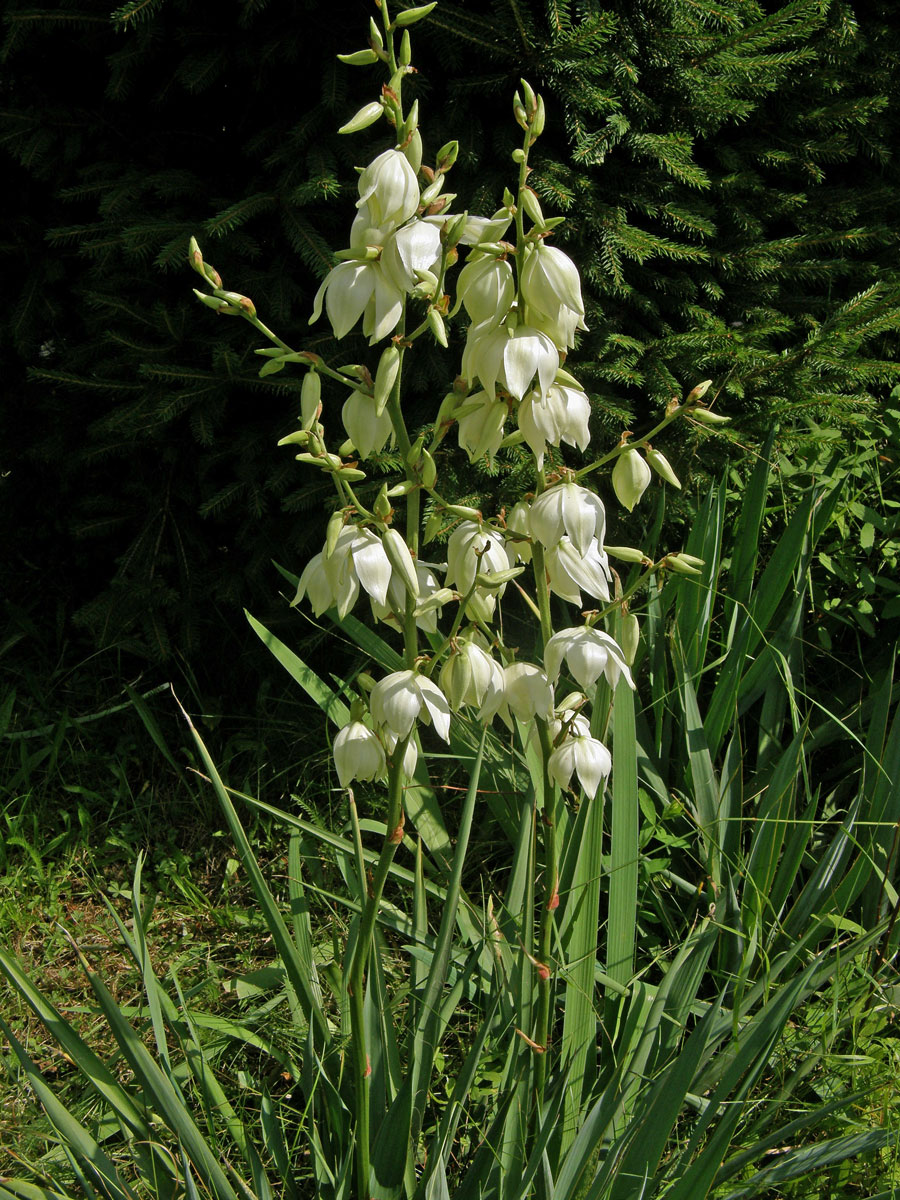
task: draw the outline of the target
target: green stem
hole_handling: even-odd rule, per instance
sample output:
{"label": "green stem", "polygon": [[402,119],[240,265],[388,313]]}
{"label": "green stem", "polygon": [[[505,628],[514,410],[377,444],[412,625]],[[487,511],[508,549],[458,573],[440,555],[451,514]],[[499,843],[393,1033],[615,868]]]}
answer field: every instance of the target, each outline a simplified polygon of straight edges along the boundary
{"label": "green stem", "polygon": [[364,1001],[366,977],[378,912],[385,884],[402,835],[403,758],[410,735],[396,744],[389,776],[389,793],[385,836],[364,909],[348,977],[347,988],[350,1002],[351,1036],[356,1104],[356,1154],[358,1200],[369,1200],[371,1123],[369,1081],[371,1070],[366,1043],[364,1020]]}
{"label": "green stem", "polygon": [[[556,789],[549,776],[548,764],[552,747],[547,722],[536,721],[541,746],[542,766],[544,866],[545,872],[544,899],[541,912],[537,952],[538,961],[549,970],[550,966],[555,910],[558,904],[558,849],[556,833]],[[539,977],[538,1011],[535,1040],[545,1051],[538,1056],[536,1067],[536,1092],[539,1103],[543,1102],[548,1070],[547,1058],[551,1016],[552,972]]]}

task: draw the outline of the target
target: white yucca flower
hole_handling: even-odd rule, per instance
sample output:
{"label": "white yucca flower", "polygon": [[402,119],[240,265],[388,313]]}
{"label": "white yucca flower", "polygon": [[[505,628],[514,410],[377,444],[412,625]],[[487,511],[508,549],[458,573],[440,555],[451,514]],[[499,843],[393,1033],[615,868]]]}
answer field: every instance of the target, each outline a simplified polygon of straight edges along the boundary
{"label": "white yucca flower", "polygon": [[[419,595],[415,605],[416,626],[425,632],[436,633],[438,620],[444,603],[449,603],[453,596],[452,590],[444,588],[436,575],[434,566],[416,559],[414,565],[419,587]],[[394,571],[389,585],[386,601],[382,604],[371,597],[372,612],[375,618],[402,632],[408,593],[402,579]]]}
{"label": "white yucca flower", "polygon": [[625,678],[630,686],[635,687],[623,650],[613,638],[601,630],[586,626],[565,629],[553,634],[546,644],[544,652],[544,664],[549,679],[555,683],[558,679],[564,660],[573,678],[586,690],[594,685],[601,674],[605,676],[611,688],[615,688],[620,676]]}
{"label": "white yucca flower", "polygon": [[402,225],[414,215],[419,205],[420,191],[415,172],[403,152],[390,148],[377,157],[361,173],[358,182],[359,197],[357,207],[367,206],[373,224],[380,227]]}
{"label": "white yucca flower", "polygon": [[645,458],[635,449],[629,447],[619,455],[613,468],[611,480],[615,494],[620,503],[631,513],[651,481],[652,477],[651,470]]}
{"label": "white yucca flower", "polygon": [[558,248],[539,242],[525,252],[520,281],[521,295],[527,307],[529,321],[550,336],[557,347],[563,351],[574,344],[575,329],[586,330],[579,274],[573,262]]}
{"label": "white yucca flower", "polygon": [[595,538],[602,544],[605,532],[605,511],[598,495],[572,482],[564,482],[547,489],[536,498],[531,507],[530,522],[533,535],[548,549],[557,546],[564,533],[580,553],[587,554],[591,543]]}
{"label": "white yucca flower", "polygon": [[370,697],[370,710],[375,723],[388,729],[399,739],[406,737],[419,717],[427,723],[432,723],[437,733],[444,740],[448,742],[451,711],[447,699],[437,685],[427,678],[411,670],[402,670],[393,673],[376,683]]}
{"label": "white yucca flower", "polygon": [[457,710],[463,706],[479,708],[479,719],[490,720],[500,707],[504,698],[505,681],[503,669],[489,652],[473,641],[461,638],[441,669],[440,683],[453,709]]}
{"label": "white yucca flower", "polygon": [[490,255],[469,259],[457,278],[456,289],[457,298],[461,300],[472,322],[478,325],[496,326],[504,320],[515,298],[515,283],[511,266],[506,260]]}
{"label": "white yucca flower", "polygon": [[553,708],[553,688],[543,670],[534,664],[523,662],[514,662],[504,668],[504,705],[520,720],[524,722],[531,721],[536,716],[546,720],[550,718]]}
{"label": "white yucca flower", "polygon": [[386,772],[386,760],[383,746],[375,734],[359,720],[349,722],[336,735],[333,746],[333,756],[341,787],[345,788],[353,779],[369,781],[381,778]]}
{"label": "white yucca flower", "polygon": [[[450,536],[447,549],[448,553],[447,580],[448,585],[454,585],[462,595],[470,590],[478,573],[490,574],[507,570],[513,565],[503,536],[498,532],[472,521],[462,521]],[[498,589],[498,594],[502,594],[505,586]]]}
{"label": "white yucca flower", "polygon": [[348,525],[340,531],[332,554],[319,553],[312,558],[301,575],[293,604],[297,604],[304,596],[308,597],[317,616],[335,606],[341,619],[351,610],[358,596],[360,585],[378,603],[385,604],[392,573],[391,563],[377,534],[366,528]]}
{"label": "white yucca flower", "polygon": [[536,458],[539,470],[543,465],[546,444],[558,445],[563,441],[584,451],[590,441],[589,423],[590,405],[586,394],[578,389],[553,383],[544,397],[536,390],[530,391],[523,399],[518,408],[518,425]]}
{"label": "white yucca flower", "polygon": [[545,396],[559,369],[559,354],[551,339],[545,334],[524,324],[513,329],[508,325],[494,326],[486,324],[470,326],[462,359],[462,372],[465,378],[471,380],[477,377],[485,391],[493,400],[498,382],[516,399],[520,400],[536,379],[539,393]]}
{"label": "white yucca flower", "polygon": [[587,735],[577,734],[568,736],[551,753],[547,766],[551,778],[563,789],[568,788],[573,772],[577,777],[582,789],[589,798],[593,798],[610,773],[612,764],[609,752],[601,742]]}
{"label": "white yucca flower", "polygon": [[390,415],[385,408],[379,416],[374,398],[357,391],[352,391],[342,407],[342,422],[349,438],[362,458],[366,458],[382,449],[391,435],[393,427]]}
{"label": "white yucca flower", "polygon": [[582,590],[594,598],[609,602],[610,598],[609,583],[611,579],[607,557],[594,538],[583,555],[572,543],[568,537],[563,535],[556,546],[545,550],[544,559],[551,592],[580,607],[582,603]]}

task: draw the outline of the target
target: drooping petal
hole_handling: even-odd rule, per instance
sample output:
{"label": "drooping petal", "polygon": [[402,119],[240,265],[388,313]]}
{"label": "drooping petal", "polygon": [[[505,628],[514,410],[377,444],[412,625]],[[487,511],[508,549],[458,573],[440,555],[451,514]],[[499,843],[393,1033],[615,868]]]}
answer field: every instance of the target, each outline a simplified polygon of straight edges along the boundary
{"label": "drooping petal", "polygon": [[374,263],[350,261],[340,264],[331,271],[324,284],[325,292],[325,308],[336,338],[341,339],[353,328],[361,316],[372,295],[376,282]]}

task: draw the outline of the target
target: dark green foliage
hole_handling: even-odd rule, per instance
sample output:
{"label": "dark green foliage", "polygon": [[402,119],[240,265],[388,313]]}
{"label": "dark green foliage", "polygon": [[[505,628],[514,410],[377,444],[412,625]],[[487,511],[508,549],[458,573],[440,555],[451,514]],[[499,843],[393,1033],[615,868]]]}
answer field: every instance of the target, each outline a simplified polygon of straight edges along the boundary
{"label": "dark green foliage", "polygon": [[[329,493],[273,444],[294,422],[299,372],[259,379],[253,331],[196,306],[184,260],[190,233],[232,287],[253,297],[264,319],[290,341],[351,362],[366,352],[352,337],[337,352],[321,325],[306,329],[313,290],[345,238],[354,193],[352,168],[384,143],[374,136],[337,137],[336,128],[376,87],[376,70],[343,67],[333,55],[362,46],[368,6],[244,2],[227,10],[189,0],[139,0],[111,12],[100,0],[37,10],[11,0],[5,11],[2,136],[7,184],[0,199],[6,304],[0,339],[6,370],[2,429],[8,594],[26,608],[51,595],[95,644],[155,659],[188,656],[207,687],[233,687],[238,655],[221,656],[218,641],[242,602],[264,615],[275,584],[270,558],[297,566],[320,536]],[[510,116],[510,94],[523,74],[546,95],[549,119],[531,180],[546,209],[569,218],[558,237],[584,272],[590,329],[578,353],[580,371],[597,400],[598,439],[644,421],[674,394],[708,376],[724,386],[719,405],[742,416],[740,440],[750,441],[774,421],[788,430],[802,417],[846,427],[894,383],[900,300],[896,267],[898,111],[890,74],[898,43],[889,7],[822,0],[604,3],[445,0],[412,38],[427,154],[455,136],[463,148],[450,180],[462,203],[489,212],[499,203],[518,132]],[[686,435],[665,450],[683,476],[713,467],[708,443]],[[424,423],[446,386],[425,357],[412,372]]]}

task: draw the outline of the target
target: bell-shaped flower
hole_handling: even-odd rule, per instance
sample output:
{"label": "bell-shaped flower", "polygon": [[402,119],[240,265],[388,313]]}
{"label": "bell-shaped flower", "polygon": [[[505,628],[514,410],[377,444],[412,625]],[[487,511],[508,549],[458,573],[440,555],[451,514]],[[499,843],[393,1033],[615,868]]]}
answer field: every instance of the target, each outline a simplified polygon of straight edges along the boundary
{"label": "bell-shaped flower", "polygon": [[333,756],[341,787],[345,789],[352,780],[371,781],[382,777],[386,770],[386,761],[383,747],[377,736],[360,721],[351,721],[340,730],[334,739]]}
{"label": "bell-shaped flower", "polygon": [[381,258],[381,265],[391,284],[400,292],[410,292],[418,283],[416,271],[427,271],[433,268],[440,257],[440,231],[434,224],[418,219],[399,229],[386,239]]}
{"label": "bell-shaped flower", "polygon": [[412,670],[403,670],[392,673],[375,684],[370,697],[370,711],[376,724],[387,728],[400,739],[405,738],[410,732],[414,723],[420,716],[426,723],[431,722],[442,740],[449,741],[449,732],[451,711],[447,699],[438,686],[426,677],[418,674]]}
{"label": "bell-shaped flower", "polygon": [[467,398],[457,424],[459,446],[468,454],[471,463],[487,455],[491,463],[503,439],[505,422],[508,416],[508,408],[505,401],[490,398],[485,391],[481,391]]}
{"label": "bell-shaped flower", "polygon": [[593,798],[610,773],[612,764],[609,752],[601,742],[591,737],[577,734],[566,738],[551,753],[547,765],[551,778],[563,789],[568,787],[573,773],[576,774],[582,789],[589,798]]}
{"label": "bell-shaped flower", "polygon": [[327,274],[316,294],[309,323],[314,323],[321,315],[324,300],[327,315],[337,339],[341,339],[356,325],[373,296],[380,273],[379,265],[373,261],[353,261],[341,262]]}
{"label": "bell-shaped flower", "polygon": [[547,642],[544,652],[544,664],[549,679],[555,683],[559,676],[564,660],[572,676],[584,690],[590,689],[601,675],[605,675],[610,687],[614,689],[620,676],[625,678],[630,686],[635,687],[624,653],[614,639],[600,629],[585,626],[565,629],[554,634]]}
{"label": "bell-shaped flower", "polygon": [[635,449],[629,447],[619,455],[613,468],[611,479],[614,491],[618,500],[629,512],[633,510],[651,481],[652,475],[650,467],[642,455]]}
{"label": "bell-shaped flower", "polygon": [[322,553],[318,553],[309,560],[300,576],[297,591],[291,605],[297,605],[304,596],[308,598],[316,616],[321,616],[325,611],[339,603],[348,613],[358,595],[359,585],[355,575],[349,575],[344,581],[344,588],[340,597],[336,596],[330,580],[324,568],[324,557]]}
{"label": "bell-shaped flower", "polygon": [[513,328],[506,324],[495,328],[488,323],[470,326],[462,359],[462,373],[468,379],[478,378],[483,388],[493,400],[498,382],[516,399],[520,400],[536,379],[540,395],[546,395],[559,367],[559,354],[551,339],[546,335],[526,325]]}
{"label": "bell-shaped flower", "polygon": [[582,602],[581,591],[606,602],[610,601],[609,582],[611,578],[607,558],[596,540],[591,541],[586,553],[581,554],[565,534],[560,539],[557,545],[546,549],[544,559],[551,592],[570,602],[580,606]]}
{"label": "bell-shaped flower", "polygon": [[536,716],[546,720],[550,718],[553,708],[553,689],[545,673],[538,666],[525,662],[514,662],[504,668],[504,699],[506,707],[521,721],[529,722]]}
{"label": "bell-shaped flower", "polygon": [[515,284],[512,269],[509,263],[492,255],[484,255],[468,260],[458,277],[456,287],[456,295],[462,302],[472,322],[476,324],[498,325],[504,320],[515,298]]}
{"label": "bell-shaped flower", "polygon": [[[450,536],[447,549],[448,554],[447,583],[463,594],[469,591],[478,573],[489,574],[509,570],[512,562],[503,536],[498,532],[472,521],[462,521]],[[502,595],[505,585],[496,590]]]}
{"label": "bell-shaped flower", "polygon": [[[418,748],[416,738],[411,736],[404,747],[402,763],[402,773],[408,779],[412,779],[415,773],[418,757]],[[383,726],[382,733],[385,746],[389,757],[393,758],[394,752],[401,739],[388,728]]]}
{"label": "bell-shaped flower", "polygon": [[366,458],[382,449],[390,436],[393,428],[390,415],[385,408],[379,416],[374,398],[357,391],[352,391],[342,407],[342,421],[349,438],[362,458]]}
{"label": "bell-shaped flower", "polygon": [[368,337],[370,345],[375,345],[393,332],[402,317],[403,311],[404,292],[392,280],[380,262],[375,262],[373,266],[374,282],[372,292],[363,312],[362,332]]}
{"label": "bell-shaped flower", "polygon": [[517,416],[519,427],[536,457],[538,469],[542,468],[546,444],[559,445],[562,441],[584,450],[590,442],[589,422],[590,406],[586,393],[578,389],[553,383],[543,398],[538,390],[531,390],[520,403]]}
{"label": "bell-shaped flower", "polygon": [[580,279],[574,263],[558,248],[539,242],[526,251],[520,278],[521,295],[533,320],[545,330],[560,349],[566,349],[574,344],[575,328],[586,329]]}
{"label": "bell-shaped flower", "polygon": [[581,554],[586,554],[594,537],[602,544],[605,531],[605,510],[598,496],[587,489],[570,482],[564,482],[547,489],[536,498],[531,507],[530,522],[533,535],[548,549],[557,546],[564,533]]}
{"label": "bell-shaped flower", "polygon": [[390,148],[377,157],[361,173],[358,182],[359,198],[357,207],[367,206],[374,226],[392,225],[398,226],[404,223],[414,215],[419,205],[420,191],[415,172],[403,152]]}
{"label": "bell-shaped flower", "polygon": [[504,698],[505,679],[503,670],[490,653],[475,642],[467,639],[461,639],[454,648],[441,670],[440,683],[454,711],[463,706],[479,708],[479,719],[490,720],[500,707]]}
{"label": "bell-shaped flower", "polygon": [[337,592],[338,582],[345,573],[353,573],[366,592],[380,603],[385,602],[392,573],[391,564],[380,537],[371,529],[351,525],[343,528],[339,534],[333,554],[324,558],[324,568]]}

